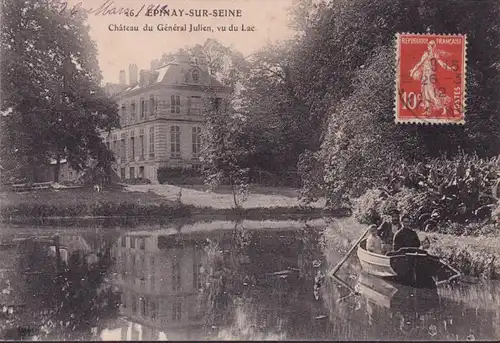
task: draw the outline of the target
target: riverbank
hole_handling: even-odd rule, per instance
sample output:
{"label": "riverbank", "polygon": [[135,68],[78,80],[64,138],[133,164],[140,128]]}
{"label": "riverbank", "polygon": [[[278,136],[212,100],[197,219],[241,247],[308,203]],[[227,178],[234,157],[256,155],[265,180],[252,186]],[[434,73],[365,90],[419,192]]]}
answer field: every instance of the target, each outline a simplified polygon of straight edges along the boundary
{"label": "riverbank", "polygon": [[[417,232],[422,240],[427,235],[431,242],[430,253],[439,256],[448,263],[459,270],[463,275],[488,279],[500,279],[500,236],[475,237],[473,236],[454,236],[445,234]],[[327,241],[327,246],[331,246],[346,253],[352,245],[363,233],[368,226],[359,223],[354,217],[350,217],[337,220],[331,220],[327,230],[325,232],[325,238]]]}
{"label": "riverbank", "polygon": [[93,188],[65,189],[48,189],[22,193],[6,192],[0,193],[0,221],[12,223],[34,223],[47,225],[70,224],[74,222],[96,221],[111,222],[128,225],[129,222],[145,221],[162,222],[174,218],[181,218],[199,215],[211,215],[224,216],[228,219],[236,218],[257,219],[288,219],[292,217],[301,217],[318,218],[326,216],[344,216],[350,214],[345,211],[324,211],[320,202],[314,207],[302,208],[292,189],[258,189],[254,190],[263,193],[252,193],[239,209],[233,208],[232,195],[223,189],[219,192],[207,192],[197,189],[181,188],[168,185],[140,185],[126,186],[116,185],[97,192]]}

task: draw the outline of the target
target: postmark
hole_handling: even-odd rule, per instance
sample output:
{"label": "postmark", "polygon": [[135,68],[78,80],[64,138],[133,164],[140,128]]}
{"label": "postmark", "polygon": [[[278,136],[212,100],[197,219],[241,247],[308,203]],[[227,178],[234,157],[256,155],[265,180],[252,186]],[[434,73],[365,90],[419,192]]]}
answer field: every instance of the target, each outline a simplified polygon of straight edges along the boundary
{"label": "postmark", "polygon": [[466,74],[466,35],[460,35],[397,33],[396,38],[396,58],[395,123],[434,124],[465,124]]}

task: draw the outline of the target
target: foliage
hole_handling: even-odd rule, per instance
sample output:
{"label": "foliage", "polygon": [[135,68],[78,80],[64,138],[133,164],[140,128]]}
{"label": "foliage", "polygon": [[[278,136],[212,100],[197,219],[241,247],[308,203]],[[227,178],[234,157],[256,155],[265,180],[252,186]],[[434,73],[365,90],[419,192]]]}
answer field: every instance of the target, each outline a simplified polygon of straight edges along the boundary
{"label": "foliage", "polygon": [[[359,220],[371,223],[373,219],[391,212],[387,208],[394,208],[401,212],[408,214],[420,229],[445,231],[452,233],[464,233],[469,232],[475,227],[473,223],[483,223],[494,221],[494,211],[497,206],[497,195],[495,186],[500,178],[500,158],[483,159],[466,155],[450,159],[440,158],[410,166],[403,165],[392,169],[392,173],[385,181],[386,186],[375,190],[370,190],[357,201],[355,211]],[[460,229],[453,229],[453,223],[463,224]],[[480,230],[480,224],[476,228]]]}
{"label": "foliage", "polygon": [[197,177],[201,176],[201,171],[192,168],[174,167],[165,166],[158,168],[157,175],[159,184],[170,183],[174,180],[177,180],[190,178]]}
{"label": "foliage", "polygon": [[201,160],[205,167],[204,172],[205,178],[205,182],[210,189],[213,190],[226,181],[232,186],[234,203],[236,208],[241,208],[240,201],[245,199],[248,193],[249,187],[249,169],[242,167],[240,162],[245,160],[246,151],[240,146],[242,131],[241,118],[231,109],[212,108],[206,115],[206,132],[204,136]]}
{"label": "foliage", "polygon": [[135,178],[122,180],[122,182],[126,184],[137,185],[151,184],[151,180],[150,180],[146,178],[142,178],[138,177],[139,178]]}
{"label": "foliage", "polygon": [[[322,131],[322,160],[325,169],[324,178],[327,194],[336,197],[346,193],[355,197],[363,194],[365,190],[381,184],[381,177],[397,160],[412,163],[446,154],[449,158],[462,152],[488,156],[496,155],[499,151],[500,123],[495,119],[500,109],[500,99],[488,95],[500,88],[500,69],[498,63],[500,48],[496,43],[500,38],[500,4],[495,1],[482,1],[482,7],[468,1],[413,1],[366,0],[354,1],[342,0],[329,2],[307,12],[301,22],[301,31],[292,53],[295,57],[292,71],[297,83],[295,92],[310,108],[311,116],[316,116],[319,124],[316,129]],[[468,34],[468,61],[475,60],[467,66],[467,122],[466,126],[404,125],[395,125],[393,116],[394,96],[394,32],[456,32]]]}
{"label": "foliage", "polygon": [[99,130],[108,130],[118,125],[117,107],[104,93],[100,87],[101,75],[98,68],[96,48],[89,35],[89,28],[85,24],[85,14],[81,11],[77,13],[61,12],[54,8],[49,2],[29,0],[25,1],[3,0],[2,5],[3,18],[1,40],[2,53],[1,70],[2,75],[1,90],[2,97],[1,106],[2,113],[9,113],[0,117],[1,152],[0,157],[1,164],[25,174],[33,174],[36,167],[47,163],[50,158],[59,160],[66,158],[72,167],[77,170],[85,169],[88,158],[94,158],[105,164],[110,157],[101,139]]}
{"label": "foliage", "polygon": [[380,222],[382,219],[382,213],[383,199],[381,190],[373,189],[375,190],[369,190],[354,202],[353,211],[354,216],[360,223],[365,224],[371,224]]}
{"label": "foliage", "polygon": [[248,169],[241,165],[248,153],[247,149],[243,148],[242,119],[237,110],[239,99],[238,86],[246,66],[246,61],[242,54],[227,47],[214,40],[210,39],[203,45],[198,45],[189,49],[189,53],[202,57],[207,61],[210,74],[214,76],[220,84],[216,85],[206,85],[203,110],[206,121],[206,130],[203,135],[203,142],[200,160],[204,166],[205,183],[213,190],[219,185],[226,181],[232,186],[234,203],[236,208],[240,208],[240,196],[243,200],[248,192]]}
{"label": "foliage", "polygon": [[301,192],[300,197],[303,203],[307,205],[312,202],[317,201],[320,195],[324,195],[323,184],[323,167],[317,155],[310,151],[305,151],[300,157],[298,164],[298,172],[301,178],[302,182]]}

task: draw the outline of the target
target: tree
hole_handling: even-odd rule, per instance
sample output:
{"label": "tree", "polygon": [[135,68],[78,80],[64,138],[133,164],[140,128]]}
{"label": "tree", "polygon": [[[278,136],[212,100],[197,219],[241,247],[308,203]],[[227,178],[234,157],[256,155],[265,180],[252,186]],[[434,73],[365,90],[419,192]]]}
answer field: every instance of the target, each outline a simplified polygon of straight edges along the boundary
{"label": "tree", "polygon": [[[500,4],[495,1],[482,1],[481,6],[469,1],[433,1],[421,0],[403,1],[373,0],[341,1],[330,2],[308,18],[294,52],[303,59],[296,59],[297,76],[301,78],[296,92],[310,104],[312,115],[318,117],[319,128],[323,133],[318,141],[321,145],[321,159],[324,165],[324,180],[329,196],[340,197],[340,194],[359,195],[367,188],[378,184],[391,167],[395,161],[417,162],[441,155],[453,156],[462,152],[488,156],[498,154],[500,150],[500,123],[496,120],[500,107],[500,99],[490,94],[497,94],[500,86],[500,47],[497,43],[500,39]],[[393,122],[394,90],[394,37],[396,32],[453,32],[467,34],[468,39],[467,94],[466,126],[397,125]]]}
{"label": "tree", "polygon": [[203,138],[203,145],[201,153],[201,160],[204,164],[205,180],[210,189],[214,189],[224,182],[228,182],[232,190],[235,208],[241,208],[239,197],[244,199],[248,191],[248,170],[243,163],[247,158],[248,150],[244,144],[243,130],[245,119],[239,111],[239,93],[238,88],[246,66],[246,62],[242,54],[224,46],[215,40],[209,39],[203,46],[198,45],[187,50],[191,55],[201,57],[206,60],[210,74],[219,81],[220,85],[207,84],[205,88],[206,95],[205,104],[206,131]]}
{"label": "tree", "polygon": [[243,81],[243,90],[242,112],[247,119],[244,130],[253,149],[248,163],[252,166],[279,175],[289,169],[295,169],[300,153],[309,147],[314,138],[316,130],[310,129],[315,125],[308,114],[309,106],[295,93],[296,83],[294,70],[292,70],[293,61],[292,46],[291,42],[284,42],[268,46],[251,56],[249,69]]}
{"label": "tree", "polygon": [[[60,11],[56,2],[28,0],[20,1],[2,0],[4,19],[2,23],[1,43],[3,57],[1,63],[2,80],[1,87],[1,110],[11,109],[11,114],[2,117],[2,138],[7,145],[2,150],[1,161],[12,160],[30,168],[33,174],[36,167],[45,164],[50,159],[56,159],[58,168],[61,159],[66,158],[71,166],[77,170],[85,168],[89,158],[101,156],[106,148],[101,142],[100,130],[108,130],[119,125],[116,104],[106,97],[100,86],[101,76],[96,57],[96,47],[89,35],[89,27],[85,25],[85,13],[81,12]],[[58,169],[55,174],[57,182]]]}

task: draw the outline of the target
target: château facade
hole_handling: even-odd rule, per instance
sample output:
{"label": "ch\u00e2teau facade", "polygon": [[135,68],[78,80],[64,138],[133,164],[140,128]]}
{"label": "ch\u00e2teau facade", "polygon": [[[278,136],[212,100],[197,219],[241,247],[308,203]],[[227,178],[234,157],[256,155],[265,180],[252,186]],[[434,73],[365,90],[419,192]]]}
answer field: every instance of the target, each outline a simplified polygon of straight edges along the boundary
{"label": "ch\u00e2teau facade", "polygon": [[137,66],[133,64],[129,66],[129,84],[126,84],[125,70],[120,71],[120,84],[106,84],[105,89],[107,94],[113,97],[118,105],[121,128],[105,134],[103,137],[109,149],[114,153],[116,160],[114,168],[120,179],[143,178],[150,179],[152,183],[158,183],[157,171],[161,166],[192,168],[198,168],[202,165],[199,160],[202,136],[205,130],[205,121],[204,112],[207,106],[220,107],[229,98],[230,90],[225,87],[210,74],[206,61],[203,57],[194,58],[186,53],[180,53],[175,59],[162,65],[157,61],[152,61],[150,70],[141,70],[138,75]]}

